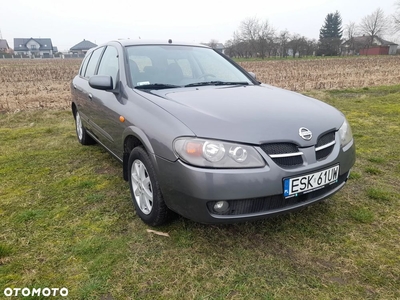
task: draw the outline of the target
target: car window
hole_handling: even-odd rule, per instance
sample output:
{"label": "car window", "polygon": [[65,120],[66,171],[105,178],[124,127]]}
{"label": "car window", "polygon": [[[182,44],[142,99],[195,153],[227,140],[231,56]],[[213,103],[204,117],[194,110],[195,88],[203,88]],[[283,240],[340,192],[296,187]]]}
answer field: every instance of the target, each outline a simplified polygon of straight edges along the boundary
{"label": "car window", "polygon": [[213,51],[197,51],[195,59],[199,66],[201,70],[202,74],[213,74],[213,80],[234,81],[239,81],[243,80],[243,74],[238,72],[236,68],[225,59],[216,59],[216,53]]}
{"label": "car window", "polygon": [[161,84],[181,86],[206,82],[243,82],[251,84],[251,81],[235,66],[222,56],[210,48],[173,45],[140,45],[126,47],[129,59],[129,71],[133,87],[155,84]]}
{"label": "car window", "polygon": [[94,75],[98,61],[99,61],[100,56],[104,49],[104,47],[100,47],[102,48],[99,48],[94,51],[93,52],[88,63],[85,74],[84,78],[88,78]]}
{"label": "car window", "polygon": [[89,61],[91,54],[90,54],[85,57],[83,62],[82,63],[79,74],[83,77],[85,73],[87,65]]}
{"label": "car window", "polygon": [[184,58],[180,59],[167,59],[168,65],[175,63],[177,63],[182,70],[182,71],[184,78],[193,78],[193,73],[192,66],[187,58]]}
{"label": "car window", "polygon": [[99,67],[97,74],[100,75],[107,75],[112,77],[113,83],[113,87],[115,90],[116,86],[117,80],[117,75],[119,70],[118,57],[118,52],[116,48],[111,46],[108,46],[105,51],[101,59]]}
{"label": "car window", "polygon": [[130,57],[129,55],[129,59],[133,61],[137,64],[138,67],[140,72],[144,72],[145,71],[145,67],[150,67],[153,65],[151,59],[147,56],[139,56],[131,55]]}

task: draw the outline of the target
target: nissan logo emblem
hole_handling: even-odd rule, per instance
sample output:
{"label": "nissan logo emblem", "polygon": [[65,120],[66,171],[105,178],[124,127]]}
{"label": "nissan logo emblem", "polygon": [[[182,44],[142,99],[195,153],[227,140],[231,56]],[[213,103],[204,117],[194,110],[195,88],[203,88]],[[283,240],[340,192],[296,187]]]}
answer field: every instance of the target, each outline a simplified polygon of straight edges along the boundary
{"label": "nissan logo emblem", "polygon": [[308,141],[311,140],[312,136],[312,132],[308,129],[304,127],[301,127],[299,130],[299,134],[302,139],[303,137],[303,139]]}

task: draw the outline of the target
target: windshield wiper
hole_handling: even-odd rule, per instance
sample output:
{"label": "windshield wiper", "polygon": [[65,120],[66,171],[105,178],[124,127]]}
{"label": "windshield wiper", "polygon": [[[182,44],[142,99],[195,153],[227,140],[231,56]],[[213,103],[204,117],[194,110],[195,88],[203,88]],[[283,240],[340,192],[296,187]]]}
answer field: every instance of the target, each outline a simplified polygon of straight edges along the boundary
{"label": "windshield wiper", "polygon": [[135,86],[136,89],[164,89],[173,88],[177,88],[181,87],[181,86],[169,84],[159,83],[155,83],[153,84],[146,84]]}
{"label": "windshield wiper", "polygon": [[205,82],[201,82],[193,83],[185,85],[185,87],[205,86],[212,85],[218,86],[221,85],[249,85],[249,83],[247,82],[234,82],[216,81],[207,81]]}

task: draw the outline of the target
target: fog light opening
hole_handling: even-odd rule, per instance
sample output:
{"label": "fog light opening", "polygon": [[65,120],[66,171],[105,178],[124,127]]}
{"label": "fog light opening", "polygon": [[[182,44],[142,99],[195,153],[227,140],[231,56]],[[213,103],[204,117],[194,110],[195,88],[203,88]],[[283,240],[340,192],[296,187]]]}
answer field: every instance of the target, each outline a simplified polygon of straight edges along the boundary
{"label": "fog light opening", "polygon": [[213,208],[217,213],[221,214],[227,212],[229,209],[229,203],[226,201],[219,201],[215,203]]}

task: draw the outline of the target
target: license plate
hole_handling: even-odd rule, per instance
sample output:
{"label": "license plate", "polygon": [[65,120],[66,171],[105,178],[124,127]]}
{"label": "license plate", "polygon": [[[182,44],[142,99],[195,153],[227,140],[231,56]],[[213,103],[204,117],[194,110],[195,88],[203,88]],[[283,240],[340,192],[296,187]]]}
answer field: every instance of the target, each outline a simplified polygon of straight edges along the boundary
{"label": "license plate", "polygon": [[339,176],[339,165],[314,173],[292,178],[288,178],[284,179],[284,197],[289,197],[298,196],[305,193],[314,191],[336,182]]}

